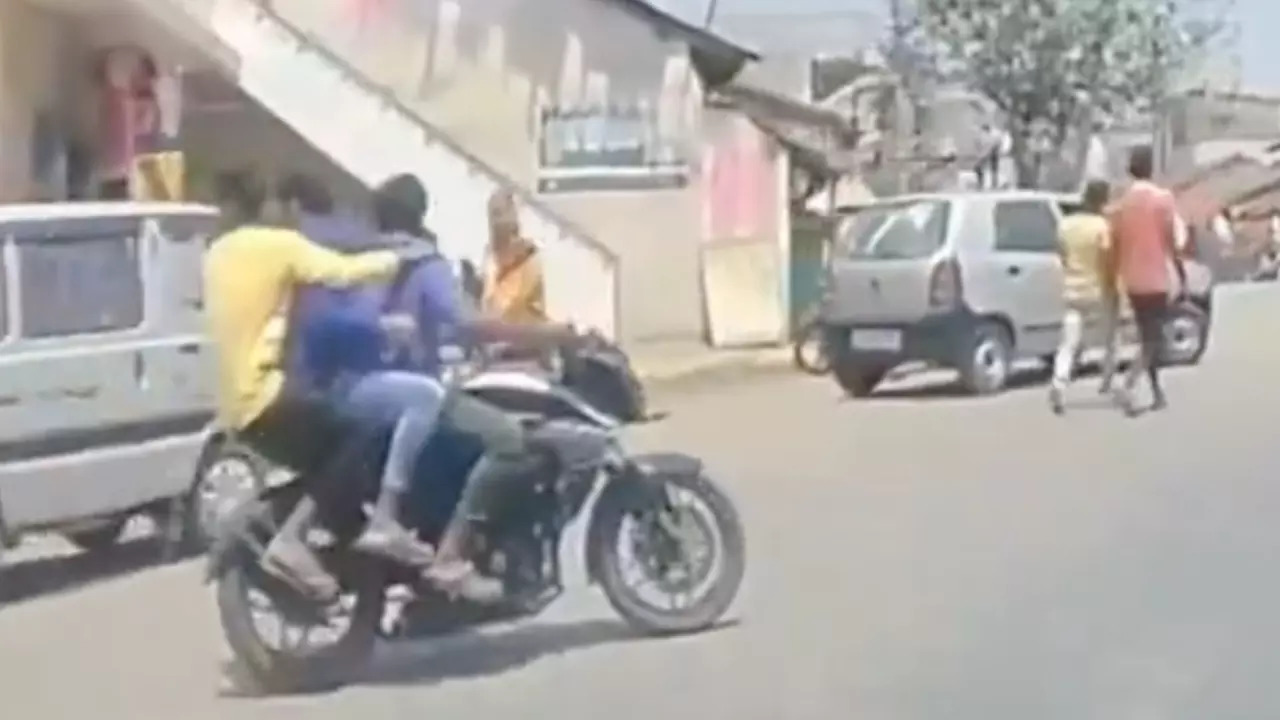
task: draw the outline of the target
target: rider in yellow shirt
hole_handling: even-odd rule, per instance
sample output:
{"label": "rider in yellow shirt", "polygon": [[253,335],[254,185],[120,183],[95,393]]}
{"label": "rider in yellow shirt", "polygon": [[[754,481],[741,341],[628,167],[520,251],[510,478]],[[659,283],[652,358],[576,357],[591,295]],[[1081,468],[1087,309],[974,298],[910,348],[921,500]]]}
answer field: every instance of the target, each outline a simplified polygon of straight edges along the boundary
{"label": "rider in yellow shirt", "polygon": [[[293,387],[282,363],[288,312],[301,285],[346,286],[392,277],[401,264],[398,254],[386,250],[346,256],[313,243],[294,230],[260,223],[265,193],[259,184],[245,178],[225,189],[242,223],[214,240],[204,260],[204,290],[208,329],[216,355],[219,422],[223,429],[272,461],[309,476],[335,471],[335,453],[347,447],[352,428],[328,402]],[[303,499],[268,546],[263,557],[264,568],[311,594],[328,597],[337,593],[337,585],[305,543],[304,535],[316,511],[314,499]],[[327,486],[326,480],[312,485]]]}

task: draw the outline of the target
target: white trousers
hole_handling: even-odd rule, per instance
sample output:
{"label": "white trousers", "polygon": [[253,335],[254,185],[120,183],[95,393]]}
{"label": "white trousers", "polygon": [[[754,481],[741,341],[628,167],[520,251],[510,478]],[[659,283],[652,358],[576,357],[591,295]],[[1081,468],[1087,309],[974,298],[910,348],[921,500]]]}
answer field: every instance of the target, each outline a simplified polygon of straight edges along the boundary
{"label": "white trousers", "polygon": [[1118,336],[1118,307],[1115,303],[1103,302],[1069,302],[1063,318],[1060,342],[1054,359],[1053,384],[1057,389],[1065,388],[1071,381],[1085,346],[1086,338],[1098,340],[1105,348],[1102,368],[1103,383],[1109,384],[1115,372]]}

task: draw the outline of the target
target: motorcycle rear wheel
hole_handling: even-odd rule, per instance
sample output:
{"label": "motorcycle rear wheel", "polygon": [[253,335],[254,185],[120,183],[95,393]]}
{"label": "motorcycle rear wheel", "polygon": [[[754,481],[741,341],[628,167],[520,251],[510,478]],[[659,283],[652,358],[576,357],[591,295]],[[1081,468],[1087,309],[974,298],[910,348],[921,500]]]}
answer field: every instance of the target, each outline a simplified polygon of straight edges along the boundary
{"label": "motorcycle rear wheel", "polygon": [[732,502],[710,479],[703,476],[672,476],[663,478],[668,487],[691,494],[708,510],[716,539],[715,564],[697,575],[700,583],[709,581],[708,586],[693,603],[681,608],[661,608],[643,598],[626,580],[620,550],[628,534],[624,531],[628,519],[636,521],[636,513],[618,503],[596,508],[595,522],[600,525],[599,541],[588,550],[598,554],[594,564],[599,570],[598,580],[610,604],[628,624],[645,634],[658,636],[691,633],[710,628],[721,618],[735,600],[745,573],[745,536],[740,517]]}
{"label": "motorcycle rear wheel", "polygon": [[[255,623],[249,593],[255,589],[269,596],[274,606],[282,598],[290,602],[306,603],[289,589],[274,587],[282,584],[268,577],[258,564],[258,556],[246,546],[238,549],[234,560],[228,564],[217,581],[217,604],[224,635],[241,670],[241,679],[250,681],[253,690],[267,694],[286,694],[322,689],[341,685],[362,668],[372,653],[378,636],[384,610],[385,588],[381,575],[370,568],[344,587],[344,597],[355,596],[348,626],[334,642],[315,648],[293,648],[286,650],[271,647]],[[315,613],[324,614],[324,608],[315,607]]]}

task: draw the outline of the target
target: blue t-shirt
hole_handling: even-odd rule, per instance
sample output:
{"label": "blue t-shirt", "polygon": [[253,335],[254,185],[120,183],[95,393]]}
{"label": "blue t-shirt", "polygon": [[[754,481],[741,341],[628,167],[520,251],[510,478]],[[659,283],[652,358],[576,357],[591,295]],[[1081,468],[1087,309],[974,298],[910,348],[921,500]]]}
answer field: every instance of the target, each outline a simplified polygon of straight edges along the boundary
{"label": "blue t-shirt", "polygon": [[[441,374],[441,343],[465,324],[471,310],[448,263],[438,254],[417,261],[405,270],[409,273],[388,286],[375,286],[349,290],[309,287],[299,294],[292,324],[294,333],[292,371],[295,377],[313,387],[325,388],[343,374],[361,375],[381,369],[402,369],[437,377]],[[406,313],[414,318],[420,331],[418,352],[411,356],[385,357],[386,341],[379,324],[380,316],[386,312]],[[382,238],[379,246],[401,248],[425,241],[407,236],[393,235]]]}
{"label": "blue t-shirt", "polygon": [[313,388],[324,389],[345,373],[361,375],[384,368],[383,352],[385,339],[379,323],[383,294],[379,288],[335,289],[312,287],[305,292],[305,309],[299,314],[295,334],[295,376]]}
{"label": "blue t-shirt", "polygon": [[[444,340],[454,338],[470,319],[472,310],[450,265],[443,257],[438,255],[417,261],[408,271],[408,275],[389,290],[394,295],[387,304],[392,311],[411,315],[418,326],[421,358],[412,369],[438,378],[441,372],[441,348]],[[394,248],[427,241],[402,235],[394,235],[386,237],[386,244]]]}

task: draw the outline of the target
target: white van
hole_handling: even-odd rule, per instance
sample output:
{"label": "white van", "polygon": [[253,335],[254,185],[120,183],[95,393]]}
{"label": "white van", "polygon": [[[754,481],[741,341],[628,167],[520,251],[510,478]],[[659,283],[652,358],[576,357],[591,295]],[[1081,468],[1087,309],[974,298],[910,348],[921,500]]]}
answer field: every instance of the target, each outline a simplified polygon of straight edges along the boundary
{"label": "white van", "polygon": [[60,533],[87,550],[113,546],[128,518],[143,512],[169,521],[174,510],[185,526],[167,525],[192,538],[202,538],[196,474],[211,437],[207,430],[214,408],[212,360],[202,329],[201,257],[218,224],[215,208],[188,204],[111,202],[14,205],[0,206],[0,544],[11,547],[26,533],[45,530]]}

